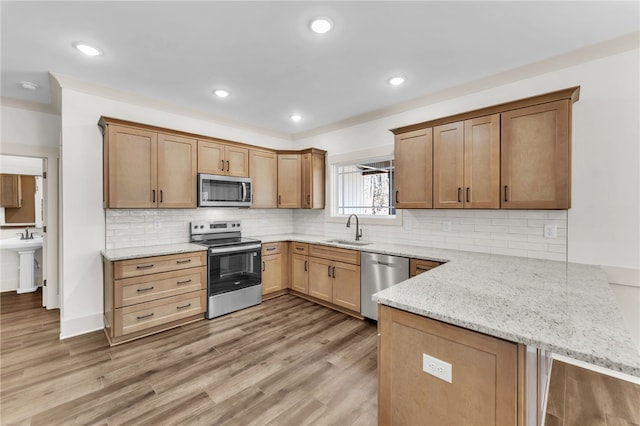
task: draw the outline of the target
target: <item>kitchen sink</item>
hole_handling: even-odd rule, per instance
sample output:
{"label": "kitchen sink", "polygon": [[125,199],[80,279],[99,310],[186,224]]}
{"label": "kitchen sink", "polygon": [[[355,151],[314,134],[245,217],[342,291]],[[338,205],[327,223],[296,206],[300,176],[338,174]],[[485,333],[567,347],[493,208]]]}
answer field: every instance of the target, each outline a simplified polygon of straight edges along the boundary
{"label": "kitchen sink", "polygon": [[365,246],[371,244],[370,242],[366,242],[351,240],[335,239],[331,239],[333,240],[327,240],[326,242],[338,244],[350,245],[359,246]]}

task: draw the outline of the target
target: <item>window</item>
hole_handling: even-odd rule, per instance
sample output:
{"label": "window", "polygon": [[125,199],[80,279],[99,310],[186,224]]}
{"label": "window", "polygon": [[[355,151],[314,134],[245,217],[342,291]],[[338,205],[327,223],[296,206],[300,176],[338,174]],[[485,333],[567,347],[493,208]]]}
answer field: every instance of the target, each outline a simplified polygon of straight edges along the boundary
{"label": "window", "polygon": [[394,173],[393,156],[383,158],[338,164],[334,166],[334,215],[345,215],[354,214],[373,217],[392,217],[396,215],[396,210],[394,204]]}

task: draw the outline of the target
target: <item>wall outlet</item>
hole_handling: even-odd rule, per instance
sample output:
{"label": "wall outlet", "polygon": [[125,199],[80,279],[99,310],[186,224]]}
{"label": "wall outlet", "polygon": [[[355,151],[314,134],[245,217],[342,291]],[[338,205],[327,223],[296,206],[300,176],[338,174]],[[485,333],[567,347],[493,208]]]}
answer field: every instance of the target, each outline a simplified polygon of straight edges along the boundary
{"label": "wall outlet", "polygon": [[549,224],[545,224],[544,227],[544,238],[557,238],[557,225]]}
{"label": "wall outlet", "polygon": [[442,223],[442,230],[446,232],[450,232],[451,230],[452,223],[450,221],[446,221]]}
{"label": "wall outlet", "polygon": [[449,383],[452,383],[452,366],[451,364],[436,358],[423,353],[423,371],[440,379]]}

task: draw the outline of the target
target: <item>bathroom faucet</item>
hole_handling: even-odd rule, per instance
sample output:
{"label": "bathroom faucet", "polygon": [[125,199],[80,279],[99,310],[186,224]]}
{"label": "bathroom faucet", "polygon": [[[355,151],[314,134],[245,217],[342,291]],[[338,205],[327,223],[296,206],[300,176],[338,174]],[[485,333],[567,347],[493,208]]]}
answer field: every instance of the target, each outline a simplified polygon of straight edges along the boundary
{"label": "bathroom faucet", "polygon": [[21,234],[21,238],[19,239],[24,240],[29,239],[33,239],[33,233],[29,234],[29,230],[30,229],[26,228],[24,234]]}
{"label": "bathroom faucet", "polygon": [[351,224],[351,217],[355,217],[356,221],[356,231],[355,240],[358,241],[359,241],[362,236],[362,231],[363,230],[359,229],[359,220],[357,215],[355,214],[351,214],[348,219],[348,220],[345,226],[349,228]]}

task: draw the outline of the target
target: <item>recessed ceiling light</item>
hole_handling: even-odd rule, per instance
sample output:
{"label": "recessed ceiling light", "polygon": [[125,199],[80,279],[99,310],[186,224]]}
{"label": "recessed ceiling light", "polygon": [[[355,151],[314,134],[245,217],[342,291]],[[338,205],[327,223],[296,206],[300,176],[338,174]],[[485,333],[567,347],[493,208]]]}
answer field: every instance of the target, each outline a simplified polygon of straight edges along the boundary
{"label": "recessed ceiling light", "polygon": [[324,34],[330,31],[333,27],[333,22],[330,18],[326,17],[316,17],[310,21],[309,28],[315,33],[320,34]]}
{"label": "recessed ceiling light", "polygon": [[38,85],[34,83],[26,81],[22,81],[18,84],[24,89],[33,91],[37,89],[38,87]]}
{"label": "recessed ceiling light", "polygon": [[393,86],[397,86],[401,85],[407,81],[406,77],[402,76],[396,76],[394,77],[393,77],[388,80],[388,84],[392,85]]}
{"label": "recessed ceiling light", "polygon": [[301,115],[297,114],[292,114],[290,117],[291,120],[295,122],[297,122],[301,121],[302,117]]}
{"label": "recessed ceiling light", "polygon": [[217,89],[213,92],[217,97],[224,98],[225,98],[229,96],[230,94],[230,92],[226,90],[222,89]]}
{"label": "recessed ceiling light", "polygon": [[73,46],[78,50],[84,54],[88,56],[98,56],[104,54],[101,50],[97,48],[84,43],[74,43]]}

